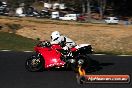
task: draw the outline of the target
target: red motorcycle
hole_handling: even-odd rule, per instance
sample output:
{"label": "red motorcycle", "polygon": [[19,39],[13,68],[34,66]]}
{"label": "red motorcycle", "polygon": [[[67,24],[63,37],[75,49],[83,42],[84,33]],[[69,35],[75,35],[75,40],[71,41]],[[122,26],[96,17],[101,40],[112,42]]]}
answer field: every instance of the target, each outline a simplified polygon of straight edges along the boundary
{"label": "red motorcycle", "polygon": [[34,48],[34,49],[36,52],[35,54],[30,57],[30,58],[26,60],[26,62],[25,66],[28,71],[40,71],[45,69],[56,68],[72,68],[72,70],[78,70],[76,69],[80,66],[85,69],[88,65],[89,66],[90,59],[88,55],[92,53],[92,49],[91,45],[86,44],[82,44],[78,46],[76,46],[68,50],[63,50],[62,45],[60,44],[52,44],[48,41],[42,41],[38,43]]}

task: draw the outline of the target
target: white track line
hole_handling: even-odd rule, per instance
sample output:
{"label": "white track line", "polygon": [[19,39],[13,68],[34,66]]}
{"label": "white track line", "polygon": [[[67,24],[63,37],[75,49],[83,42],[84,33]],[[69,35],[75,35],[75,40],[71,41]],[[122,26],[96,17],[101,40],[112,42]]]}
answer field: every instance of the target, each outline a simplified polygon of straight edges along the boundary
{"label": "white track line", "polygon": [[132,56],[132,55],[116,55],[119,56]]}
{"label": "white track line", "polygon": [[91,54],[94,55],[107,55],[105,54]]}
{"label": "white track line", "polygon": [[[0,50],[1,51],[6,52],[11,51],[13,50]],[[34,52],[32,51],[22,51],[25,52]]]}
{"label": "white track line", "polygon": [[0,50],[1,51],[6,51],[4,52],[8,51],[12,51],[10,50]]}
{"label": "white track line", "polygon": [[34,52],[32,51],[22,51],[25,52]]}

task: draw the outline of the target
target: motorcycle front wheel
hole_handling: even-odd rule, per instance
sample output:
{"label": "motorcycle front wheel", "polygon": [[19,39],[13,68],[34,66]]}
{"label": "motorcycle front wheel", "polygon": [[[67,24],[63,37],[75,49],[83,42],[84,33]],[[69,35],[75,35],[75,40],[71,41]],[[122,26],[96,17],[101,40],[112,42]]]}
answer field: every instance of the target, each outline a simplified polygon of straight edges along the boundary
{"label": "motorcycle front wheel", "polygon": [[28,59],[26,61],[25,66],[27,70],[31,72],[42,71],[42,70],[44,67],[43,68],[44,64],[43,66],[44,62],[44,61],[42,57],[38,57],[37,55],[34,55],[32,56]]}

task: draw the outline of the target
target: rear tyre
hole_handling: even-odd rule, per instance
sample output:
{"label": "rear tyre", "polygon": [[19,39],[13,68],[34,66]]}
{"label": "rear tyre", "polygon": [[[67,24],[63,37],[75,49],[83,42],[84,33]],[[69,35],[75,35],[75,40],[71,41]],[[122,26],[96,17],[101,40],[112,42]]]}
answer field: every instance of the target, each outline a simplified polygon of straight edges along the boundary
{"label": "rear tyre", "polygon": [[44,60],[41,56],[37,55],[34,55],[32,56],[28,59],[26,61],[25,66],[27,70],[31,72],[42,71],[44,67],[43,68],[44,64]]}
{"label": "rear tyre", "polygon": [[85,84],[86,80],[87,79],[83,76],[81,76],[77,74],[76,79],[77,77],[77,83],[81,85]]}

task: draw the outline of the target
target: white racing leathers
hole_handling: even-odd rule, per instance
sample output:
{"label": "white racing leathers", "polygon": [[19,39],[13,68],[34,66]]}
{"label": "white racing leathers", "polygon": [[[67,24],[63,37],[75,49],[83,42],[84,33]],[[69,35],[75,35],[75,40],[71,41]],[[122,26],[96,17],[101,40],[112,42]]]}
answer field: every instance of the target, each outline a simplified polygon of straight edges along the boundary
{"label": "white racing leathers", "polygon": [[[62,48],[65,50],[69,50],[71,48],[76,46],[76,43],[71,39],[65,36],[61,36],[59,37],[58,37],[50,42],[52,43],[50,44],[60,44],[64,42],[65,42],[65,46]],[[73,55],[69,52],[68,56],[72,56]]]}
{"label": "white racing leathers", "polygon": [[69,49],[77,45],[76,44],[73,40],[72,40],[69,38],[65,36],[62,36],[58,37],[50,42],[52,43],[50,44],[60,44],[65,42],[65,45],[63,47],[64,50],[68,51],[68,54],[65,56],[72,56],[72,54]]}
{"label": "white racing leathers", "polygon": [[76,46],[76,43],[71,39],[65,36],[62,36],[58,37],[50,42],[52,43],[50,44],[62,44],[60,43],[65,42],[65,47],[63,47],[64,49],[68,48],[72,48],[72,47]]}

